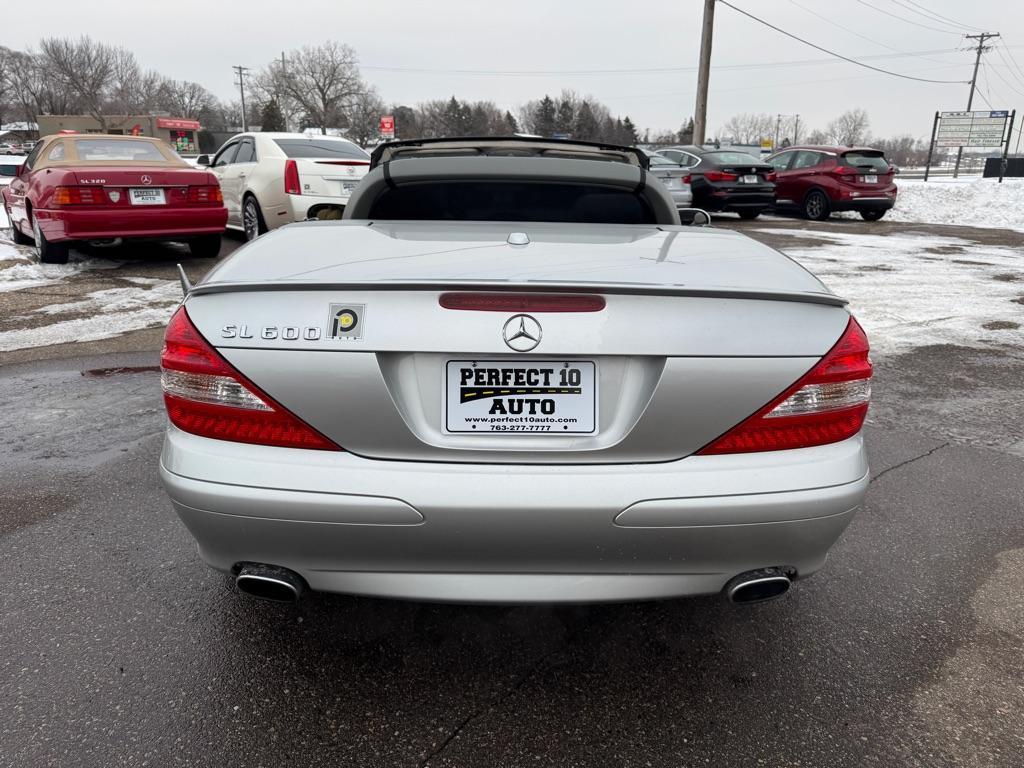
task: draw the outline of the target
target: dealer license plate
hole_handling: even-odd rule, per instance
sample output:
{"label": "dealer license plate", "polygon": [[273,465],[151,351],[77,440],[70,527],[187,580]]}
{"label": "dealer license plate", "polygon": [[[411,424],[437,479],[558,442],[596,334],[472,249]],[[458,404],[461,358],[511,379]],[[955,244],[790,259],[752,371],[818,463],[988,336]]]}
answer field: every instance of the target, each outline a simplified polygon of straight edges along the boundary
{"label": "dealer license plate", "polygon": [[163,189],[145,188],[130,188],[130,203],[133,205],[161,205],[165,204],[165,194]]}
{"label": "dealer license plate", "polygon": [[354,181],[350,182],[344,182],[342,183],[344,193],[351,193],[356,189],[358,185],[358,181]]}
{"label": "dealer license plate", "polygon": [[740,178],[741,183],[752,184],[756,184],[759,180],[757,175],[750,174],[752,175],[744,175]]}
{"label": "dealer license plate", "polygon": [[597,430],[596,408],[597,400],[596,364],[592,361],[568,360],[533,360],[526,362],[503,360],[450,360],[446,368],[444,426],[447,433],[470,434],[594,434]]}
{"label": "dealer license plate", "polygon": [[877,175],[864,175],[864,183],[872,184],[877,183],[878,179]]}

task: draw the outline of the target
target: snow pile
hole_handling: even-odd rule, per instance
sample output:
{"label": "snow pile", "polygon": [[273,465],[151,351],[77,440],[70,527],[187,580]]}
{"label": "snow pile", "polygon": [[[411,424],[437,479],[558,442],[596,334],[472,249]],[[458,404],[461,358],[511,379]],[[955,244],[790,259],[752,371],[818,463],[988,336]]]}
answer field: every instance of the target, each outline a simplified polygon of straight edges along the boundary
{"label": "snow pile", "polygon": [[20,248],[5,240],[0,238],[0,293],[59,283],[69,277],[94,270],[107,270],[119,267],[122,262],[86,257],[72,251],[69,263],[61,265],[38,263],[31,254],[31,248]]}
{"label": "snow pile", "polygon": [[113,337],[131,331],[165,325],[181,298],[181,289],[178,282],[153,278],[133,277],[128,279],[139,287],[106,289],[87,294],[84,300],[42,307],[34,312],[49,315],[85,315],[42,326],[0,332],[0,352],[65,343],[91,341]]}
{"label": "snow pile", "polygon": [[925,345],[948,344],[980,348],[1000,344],[1021,344],[1024,339],[1024,260],[1016,249],[1003,246],[989,246],[959,238],[912,234],[866,235],[826,230],[764,229],[768,233],[829,242],[823,246],[784,249],[787,254],[818,276],[829,288],[850,301],[850,309],[862,323],[876,352],[897,353]]}
{"label": "snow pile", "polygon": [[965,225],[987,228],[1004,228],[1024,231],[1024,178],[1007,178],[1001,185],[995,178],[944,179],[925,182],[921,180],[902,180],[897,177],[898,192],[895,207],[886,214],[886,220],[921,223]]}

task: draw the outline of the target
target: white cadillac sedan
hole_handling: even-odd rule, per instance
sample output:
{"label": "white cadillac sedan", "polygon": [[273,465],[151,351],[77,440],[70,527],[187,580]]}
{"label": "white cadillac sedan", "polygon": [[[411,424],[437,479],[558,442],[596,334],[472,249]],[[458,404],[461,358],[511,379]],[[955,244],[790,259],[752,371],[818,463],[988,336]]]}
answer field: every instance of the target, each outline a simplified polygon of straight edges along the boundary
{"label": "white cadillac sedan", "polygon": [[722,593],[736,603],[780,597],[794,581],[817,571],[861,504],[869,479],[861,428],[868,408],[872,370],[865,334],[839,297],[788,257],[737,232],[680,224],[676,204],[636,149],[539,138],[404,141],[380,146],[342,221],[307,222],[283,228],[237,250],[188,292],[166,331],[162,381],[170,421],[159,470],[170,499],[208,564],[233,576],[240,591],[266,599],[294,599],[307,589],[412,599],[484,602],[611,601]]}
{"label": "white cadillac sedan", "polygon": [[370,155],[353,142],[334,136],[311,136],[299,133],[255,133],[238,134],[227,141],[212,158],[202,154],[196,161],[197,165],[209,168],[218,178],[228,213],[228,228],[242,231],[247,240],[253,240],[261,234],[286,224],[313,218],[325,219],[340,218],[350,196],[369,167]]}

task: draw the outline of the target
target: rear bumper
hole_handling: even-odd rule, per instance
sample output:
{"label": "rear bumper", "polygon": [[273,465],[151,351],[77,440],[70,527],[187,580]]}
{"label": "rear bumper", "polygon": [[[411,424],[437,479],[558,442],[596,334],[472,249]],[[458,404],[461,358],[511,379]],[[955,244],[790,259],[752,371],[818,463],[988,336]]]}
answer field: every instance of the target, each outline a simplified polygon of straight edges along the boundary
{"label": "rear bumper", "polygon": [[853,197],[840,200],[833,204],[833,211],[885,211],[891,209],[895,203],[895,192],[891,196],[883,195],[866,195],[862,197]]}
{"label": "rear bumper", "polygon": [[350,199],[350,195],[337,197],[331,196],[299,195],[286,195],[286,206],[288,222],[299,222],[310,218],[310,210],[320,208],[344,208]]}
{"label": "rear bumper", "polygon": [[50,209],[35,209],[34,214],[46,239],[52,242],[122,237],[129,238],[175,239],[224,232],[228,214],[224,207],[196,207],[192,208],[174,209],[149,208],[96,210]]}
{"label": "rear bumper", "polygon": [[767,566],[788,566],[804,577],[817,570],[863,500],[869,477],[861,436],[831,446],[742,456],[694,457],[664,464],[583,466],[448,464],[369,460],[351,454],[266,448],[200,438],[169,428],[159,470],[173,506],[198,543],[200,554],[211,566],[227,572],[239,562],[262,562],[286,567],[301,574],[314,590],[414,599],[472,602],[618,601],[716,593],[737,573]]}
{"label": "rear bumper", "polygon": [[773,189],[744,191],[734,191],[713,189],[709,193],[701,195],[695,198],[698,202],[698,207],[706,207],[710,210],[724,212],[734,212],[742,210],[766,210],[774,205],[775,198]]}

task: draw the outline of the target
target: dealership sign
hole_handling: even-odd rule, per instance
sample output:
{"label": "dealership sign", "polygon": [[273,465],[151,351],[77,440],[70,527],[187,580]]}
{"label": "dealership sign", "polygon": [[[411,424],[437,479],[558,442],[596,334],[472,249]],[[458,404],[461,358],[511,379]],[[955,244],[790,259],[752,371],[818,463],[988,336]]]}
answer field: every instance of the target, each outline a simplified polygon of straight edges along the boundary
{"label": "dealership sign", "polygon": [[934,146],[947,148],[970,147],[985,148],[1001,146],[1005,139],[1006,126],[1009,120],[1009,111],[949,111],[940,113]]}
{"label": "dealership sign", "polygon": [[395,121],[393,115],[386,115],[380,117],[380,134],[382,138],[394,139],[395,135]]}

